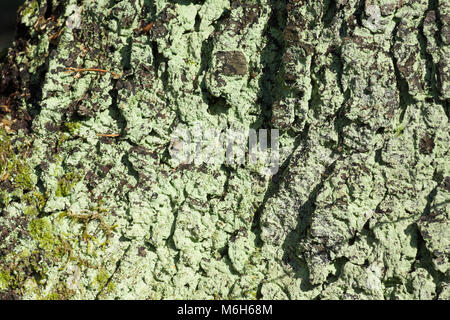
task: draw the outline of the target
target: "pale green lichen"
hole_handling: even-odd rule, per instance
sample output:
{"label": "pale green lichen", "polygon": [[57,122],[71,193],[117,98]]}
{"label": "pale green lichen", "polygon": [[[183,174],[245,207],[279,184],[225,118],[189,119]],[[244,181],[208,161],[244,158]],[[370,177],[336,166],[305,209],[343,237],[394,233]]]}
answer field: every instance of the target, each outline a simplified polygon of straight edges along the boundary
{"label": "pale green lichen", "polygon": [[[24,31],[1,66],[9,85],[1,93],[15,98],[9,107],[15,111],[4,119],[19,127],[14,135],[8,125],[0,133],[0,194],[2,214],[0,221],[0,297],[18,297],[26,299],[168,299],[449,299],[450,140],[448,118],[448,4],[444,1],[300,1],[144,1],[47,1],[27,1],[20,12]],[[174,145],[171,135],[180,125],[192,130],[199,126],[219,131],[280,128],[280,171],[273,177],[260,174],[261,162],[252,165],[223,163],[205,164],[198,158],[190,165],[169,157]],[[17,68],[30,76],[17,85],[9,74]],[[201,137],[199,141],[210,142],[212,137]]]}

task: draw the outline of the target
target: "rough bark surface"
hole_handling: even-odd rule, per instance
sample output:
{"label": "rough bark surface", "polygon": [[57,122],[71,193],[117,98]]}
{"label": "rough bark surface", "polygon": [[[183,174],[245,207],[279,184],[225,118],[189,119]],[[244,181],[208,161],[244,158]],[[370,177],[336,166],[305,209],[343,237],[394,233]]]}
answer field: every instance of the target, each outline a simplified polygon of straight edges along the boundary
{"label": "rough bark surface", "polygon": [[[450,1],[438,0],[174,0],[29,0],[20,8],[16,41],[1,61],[0,103],[1,121],[0,165],[0,299],[98,299],[119,298],[150,299],[172,298],[199,299],[450,299],[450,77]],[[170,135],[181,125],[191,129],[198,125],[220,129],[280,129],[280,170],[273,176],[261,174],[257,164],[201,163],[183,164],[170,156],[177,147]]]}

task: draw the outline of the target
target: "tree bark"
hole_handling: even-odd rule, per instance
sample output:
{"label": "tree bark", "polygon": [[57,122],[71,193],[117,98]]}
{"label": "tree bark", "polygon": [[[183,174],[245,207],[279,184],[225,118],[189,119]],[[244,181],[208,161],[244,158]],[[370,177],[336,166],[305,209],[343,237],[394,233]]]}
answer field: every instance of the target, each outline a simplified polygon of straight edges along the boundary
{"label": "tree bark", "polygon": [[[450,166],[449,105],[450,3],[442,0],[287,0],[208,0],[202,1],[96,0],[29,0],[19,10],[15,44],[1,60],[0,107],[1,116],[0,173],[0,299],[91,299],[98,298],[169,299],[450,299]],[[243,162],[224,158],[223,135],[232,132],[248,133],[250,129],[268,129],[273,139],[279,131],[279,164],[270,171],[260,152],[258,162],[252,162],[246,139]],[[272,161],[277,156],[275,145],[268,143]],[[192,142],[180,137],[180,132],[189,132]]]}

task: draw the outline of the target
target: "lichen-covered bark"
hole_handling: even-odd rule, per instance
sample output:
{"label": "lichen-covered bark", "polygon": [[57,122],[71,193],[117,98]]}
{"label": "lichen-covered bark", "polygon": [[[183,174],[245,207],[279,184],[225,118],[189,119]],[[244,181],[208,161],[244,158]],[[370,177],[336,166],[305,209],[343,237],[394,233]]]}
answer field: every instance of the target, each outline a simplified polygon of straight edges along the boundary
{"label": "lichen-covered bark", "polygon": [[[1,62],[0,103],[1,110],[0,177],[0,299],[92,299],[96,298],[175,299],[450,299],[450,171],[449,80],[450,3],[442,0],[207,0],[203,1],[99,0],[28,0],[20,10],[16,42]],[[273,176],[262,175],[256,164],[213,163],[208,165],[179,163],[169,155],[174,146],[171,135],[180,125],[190,128],[200,125],[224,131],[228,129],[280,129],[280,170]]]}

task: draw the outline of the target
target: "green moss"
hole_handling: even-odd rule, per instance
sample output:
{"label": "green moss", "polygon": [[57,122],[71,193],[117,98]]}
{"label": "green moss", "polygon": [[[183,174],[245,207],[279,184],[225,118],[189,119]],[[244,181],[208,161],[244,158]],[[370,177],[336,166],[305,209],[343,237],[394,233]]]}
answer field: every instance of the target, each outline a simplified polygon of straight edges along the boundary
{"label": "green moss", "polygon": [[31,178],[31,171],[28,165],[19,160],[17,160],[12,163],[12,167],[10,170],[15,172],[16,176],[15,174],[14,182],[16,186],[20,187],[25,190],[31,190],[34,186],[34,184]]}
{"label": "green moss", "polygon": [[73,187],[80,181],[82,177],[80,173],[76,172],[70,172],[61,177],[58,181],[57,187],[55,195],[58,197],[65,197],[69,195]]}
{"label": "green moss", "polygon": [[28,216],[32,216],[34,217],[38,215],[39,213],[40,212],[36,209],[37,208],[33,206],[29,206],[24,209],[24,214]]}
{"label": "green moss", "polygon": [[40,247],[45,250],[52,251],[55,246],[56,239],[53,233],[52,226],[48,218],[38,218],[40,219],[35,219],[30,222],[29,227],[30,234],[33,238],[39,242]]}
{"label": "green moss", "polygon": [[64,132],[60,135],[59,136],[57,142],[57,146],[60,147],[62,146],[64,142],[68,140],[70,137],[70,135],[68,133]]}
{"label": "green moss", "polygon": [[46,278],[48,270],[45,263],[41,263],[39,256],[40,252],[36,250],[31,251],[25,250],[19,254],[13,252],[8,256],[2,257],[10,263],[4,264],[3,269],[0,273],[0,290],[11,289],[19,293],[24,289],[24,285],[28,279],[32,277],[34,281],[39,282]]}
{"label": "green moss", "polygon": [[245,297],[251,300],[257,300],[257,292],[254,290],[247,290],[249,291],[245,291],[244,294]]}
{"label": "green moss", "polygon": [[5,207],[8,205],[11,200],[11,197],[9,193],[10,192],[0,191],[0,207],[4,208]]}
{"label": "green moss", "polygon": [[39,4],[37,0],[35,0],[24,4],[22,8],[23,8],[22,13],[22,18],[24,19],[28,19],[36,14],[39,8]]}
{"label": "green moss", "polygon": [[29,229],[31,237],[39,243],[39,247],[44,250],[44,254],[48,255],[51,260],[58,260],[62,259],[65,255],[71,255],[72,246],[69,240],[59,236],[55,234],[53,226],[48,218],[36,218],[30,222]]}
{"label": "green moss", "polygon": [[0,128],[0,173],[2,177],[3,178],[8,166],[8,157],[10,156],[11,152],[11,147],[10,140],[7,134],[3,128]]}
{"label": "green moss", "polygon": [[100,268],[100,269],[94,279],[94,285],[96,286],[98,290],[102,290],[101,295],[103,295],[112,292],[115,288],[115,284],[111,281],[110,280],[111,276],[104,268]]}
{"label": "green moss", "polygon": [[81,125],[79,122],[65,122],[64,125],[66,129],[71,135],[75,135],[78,130],[80,129]]}
{"label": "green moss", "polygon": [[109,275],[105,269],[101,268],[97,274],[95,278],[95,282],[99,287],[99,289],[103,287],[107,282],[110,276]]}
{"label": "green moss", "polygon": [[47,196],[38,191],[32,191],[25,194],[22,199],[24,203],[28,204],[28,205],[25,209],[25,214],[28,215],[33,216],[37,216],[41,210],[42,210],[45,205],[47,201]]}
{"label": "green moss", "polygon": [[42,300],[60,300],[59,295],[57,292],[52,292],[45,296]]}
{"label": "green moss", "polygon": [[400,126],[396,128],[396,131],[395,136],[397,137],[403,134],[403,132],[406,126],[404,125],[400,125]]}
{"label": "green moss", "polygon": [[42,297],[38,298],[40,300],[68,300],[73,296],[75,292],[74,291],[69,289],[64,283],[58,283],[56,287],[51,292],[47,294]]}
{"label": "green moss", "polygon": [[[108,212],[108,210],[104,209],[101,204],[100,200],[98,205],[87,210],[77,213],[70,210],[62,211],[58,216],[59,221],[64,218],[67,218],[77,223],[83,224],[83,229],[82,238],[87,244],[87,248],[88,254],[92,242],[98,241],[96,235],[88,233],[88,227],[90,223],[96,221],[99,225],[99,229],[103,232],[106,239],[102,244],[101,242],[101,248],[104,250],[109,243],[112,233],[117,227],[117,225],[110,225],[106,223],[104,217]],[[96,253],[94,252],[91,254],[96,255]]]}
{"label": "green moss", "polygon": [[10,284],[11,279],[11,275],[10,275],[9,271],[0,271],[0,290],[4,290],[8,288]]}
{"label": "green moss", "polygon": [[0,129],[0,180],[10,180],[13,184],[15,188],[19,188],[23,190],[30,190],[34,187],[34,183],[31,177],[31,170],[29,166],[23,158],[22,159],[20,155],[18,150],[17,155],[13,150],[10,139],[4,129]]}

